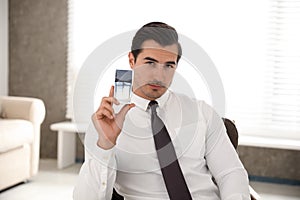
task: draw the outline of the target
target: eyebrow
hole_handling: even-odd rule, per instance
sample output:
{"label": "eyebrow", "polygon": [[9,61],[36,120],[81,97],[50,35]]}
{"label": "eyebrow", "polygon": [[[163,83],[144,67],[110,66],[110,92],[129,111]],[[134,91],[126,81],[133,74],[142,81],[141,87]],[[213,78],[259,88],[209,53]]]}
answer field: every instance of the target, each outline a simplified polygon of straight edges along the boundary
{"label": "eyebrow", "polygon": [[[150,57],[145,57],[144,60],[149,60],[150,61],[157,62],[158,64],[158,60],[155,59]],[[167,61],[166,64],[171,64],[176,65],[176,62],[174,61]]]}

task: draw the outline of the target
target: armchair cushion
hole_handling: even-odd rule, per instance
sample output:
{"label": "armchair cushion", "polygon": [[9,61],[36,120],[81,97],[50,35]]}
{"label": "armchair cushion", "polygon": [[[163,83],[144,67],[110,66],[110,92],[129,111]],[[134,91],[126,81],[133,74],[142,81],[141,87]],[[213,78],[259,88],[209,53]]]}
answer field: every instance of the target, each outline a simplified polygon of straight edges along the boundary
{"label": "armchair cushion", "polygon": [[31,144],[33,141],[34,136],[33,133],[33,126],[30,122],[25,120],[7,119],[0,119],[0,153],[22,146],[25,144]]}

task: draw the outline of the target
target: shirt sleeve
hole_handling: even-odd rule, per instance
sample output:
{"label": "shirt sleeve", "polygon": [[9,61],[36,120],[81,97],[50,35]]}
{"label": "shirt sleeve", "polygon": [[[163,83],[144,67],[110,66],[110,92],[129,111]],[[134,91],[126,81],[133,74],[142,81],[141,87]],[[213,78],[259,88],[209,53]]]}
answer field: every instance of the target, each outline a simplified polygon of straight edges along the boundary
{"label": "shirt sleeve", "polygon": [[93,125],[91,124],[86,133],[85,138],[85,161],[82,166],[80,170],[78,179],[73,192],[73,200],[83,200],[87,199],[92,200],[104,200],[111,199],[113,188],[115,182],[116,176],[116,167],[115,152],[115,148],[108,150],[101,149],[98,145],[97,147],[98,134]]}
{"label": "shirt sleeve", "polygon": [[250,200],[249,183],[248,179],[248,175],[245,169],[240,160],[236,151],[231,143],[228,135],[227,135],[225,126],[222,119],[218,115],[211,107],[204,103],[204,114],[207,120],[206,150],[205,158],[206,156],[207,165],[209,169],[216,181],[220,192],[220,196],[222,200]]}

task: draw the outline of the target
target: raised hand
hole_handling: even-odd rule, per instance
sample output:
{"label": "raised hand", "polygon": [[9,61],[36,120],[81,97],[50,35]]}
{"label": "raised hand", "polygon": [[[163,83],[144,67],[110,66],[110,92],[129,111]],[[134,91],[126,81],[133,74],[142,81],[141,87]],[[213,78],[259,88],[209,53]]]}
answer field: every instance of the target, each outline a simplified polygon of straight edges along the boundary
{"label": "raised hand", "polygon": [[133,103],[124,105],[119,112],[120,113],[115,114],[113,108],[113,104],[119,105],[118,99],[114,98],[114,86],[112,86],[108,97],[103,97],[100,105],[98,109],[92,116],[92,120],[95,127],[98,133],[98,138],[97,145],[102,148],[105,149],[111,149],[116,143],[117,138],[119,135],[122,129],[126,114],[131,108],[135,106]]}

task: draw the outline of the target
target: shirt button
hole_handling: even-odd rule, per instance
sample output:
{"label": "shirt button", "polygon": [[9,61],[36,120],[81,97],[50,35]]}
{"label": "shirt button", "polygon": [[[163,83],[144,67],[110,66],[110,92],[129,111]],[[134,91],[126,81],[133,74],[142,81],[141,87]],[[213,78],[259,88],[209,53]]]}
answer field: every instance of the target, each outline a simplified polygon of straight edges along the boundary
{"label": "shirt button", "polygon": [[104,182],[102,182],[102,186],[105,186],[107,184]]}
{"label": "shirt button", "polygon": [[108,156],[104,156],[104,158],[103,156],[104,160],[108,160]]}

